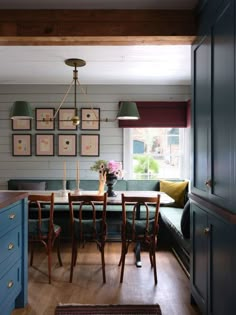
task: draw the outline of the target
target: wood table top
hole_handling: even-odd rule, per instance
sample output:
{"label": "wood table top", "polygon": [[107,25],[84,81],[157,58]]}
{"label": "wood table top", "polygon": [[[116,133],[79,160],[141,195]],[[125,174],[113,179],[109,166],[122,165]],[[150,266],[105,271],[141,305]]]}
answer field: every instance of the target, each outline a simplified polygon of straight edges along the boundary
{"label": "wood table top", "polygon": [[26,198],[28,196],[28,192],[16,191],[1,191],[0,194],[0,209],[2,209],[13,203],[18,201],[19,200]]}

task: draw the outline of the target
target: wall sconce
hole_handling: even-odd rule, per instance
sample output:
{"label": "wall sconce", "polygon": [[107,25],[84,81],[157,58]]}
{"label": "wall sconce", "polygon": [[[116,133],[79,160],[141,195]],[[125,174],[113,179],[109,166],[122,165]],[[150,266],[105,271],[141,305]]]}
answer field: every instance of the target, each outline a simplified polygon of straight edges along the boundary
{"label": "wall sconce", "polygon": [[117,119],[120,120],[135,120],[140,119],[140,116],[138,111],[137,106],[135,102],[125,101],[121,102],[120,101],[120,106],[119,111],[117,115]]}
{"label": "wall sconce", "polygon": [[33,119],[33,112],[31,106],[28,102],[24,101],[15,101],[13,105],[11,110],[10,117],[12,119],[23,119],[21,120],[29,119]]}

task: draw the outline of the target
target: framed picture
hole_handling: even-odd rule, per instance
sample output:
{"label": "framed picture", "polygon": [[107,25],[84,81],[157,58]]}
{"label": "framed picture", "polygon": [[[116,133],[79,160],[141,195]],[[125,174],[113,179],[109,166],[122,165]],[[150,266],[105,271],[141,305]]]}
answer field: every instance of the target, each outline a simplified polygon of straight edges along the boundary
{"label": "framed picture", "polygon": [[15,156],[31,156],[32,154],[32,138],[31,134],[13,134],[12,137],[12,155]]}
{"label": "framed picture", "polygon": [[61,130],[77,130],[77,126],[74,126],[72,123],[71,118],[76,115],[77,115],[77,111],[73,108],[69,108],[65,109],[64,108],[59,110],[58,121],[58,129]]}
{"label": "framed picture", "polygon": [[100,140],[100,135],[98,134],[81,134],[80,137],[80,155],[83,156],[99,156]]}
{"label": "framed picture", "polygon": [[54,134],[36,134],[35,137],[35,155],[38,156],[54,156]]}
{"label": "framed picture", "polygon": [[32,120],[30,119],[12,119],[12,130],[31,130],[32,122]]}
{"label": "framed picture", "polygon": [[58,134],[58,155],[61,156],[77,156],[77,134]]}
{"label": "framed picture", "polygon": [[38,130],[54,130],[55,128],[55,118],[54,120],[55,109],[53,108],[36,108],[35,111],[35,129]]}
{"label": "framed picture", "polygon": [[100,109],[98,108],[81,108],[81,130],[100,130]]}

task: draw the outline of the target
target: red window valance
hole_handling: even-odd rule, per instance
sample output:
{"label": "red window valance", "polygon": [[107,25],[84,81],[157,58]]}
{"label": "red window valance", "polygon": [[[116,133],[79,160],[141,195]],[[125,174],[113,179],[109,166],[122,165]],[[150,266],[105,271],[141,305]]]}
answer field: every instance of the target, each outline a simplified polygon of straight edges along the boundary
{"label": "red window valance", "polygon": [[140,120],[119,120],[119,127],[125,128],[129,128],[136,127],[134,128],[143,127],[175,127],[179,128],[188,126],[190,117],[189,118],[190,111],[189,109],[190,101],[170,102],[159,101],[153,102],[142,102],[136,101],[140,116]]}

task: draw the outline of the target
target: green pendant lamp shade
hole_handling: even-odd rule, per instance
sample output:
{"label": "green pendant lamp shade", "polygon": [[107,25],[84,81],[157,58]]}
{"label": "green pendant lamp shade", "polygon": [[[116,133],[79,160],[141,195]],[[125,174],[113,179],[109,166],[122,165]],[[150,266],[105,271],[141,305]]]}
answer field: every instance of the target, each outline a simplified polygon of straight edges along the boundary
{"label": "green pendant lamp shade", "polygon": [[125,102],[120,102],[120,108],[117,117],[117,119],[122,120],[135,120],[140,119],[140,116],[138,111],[137,106],[135,102],[123,101]]}
{"label": "green pendant lamp shade", "polygon": [[28,102],[24,101],[15,101],[13,105],[11,110],[10,117],[12,119],[33,119],[33,112],[31,108],[31,106]]}

